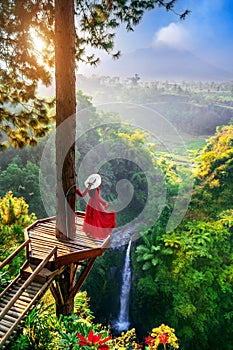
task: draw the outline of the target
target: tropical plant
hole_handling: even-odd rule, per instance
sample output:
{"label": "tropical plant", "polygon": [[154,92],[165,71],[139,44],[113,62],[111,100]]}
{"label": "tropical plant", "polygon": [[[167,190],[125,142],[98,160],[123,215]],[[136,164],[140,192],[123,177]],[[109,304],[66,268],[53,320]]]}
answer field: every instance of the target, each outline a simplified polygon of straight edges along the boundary
{"label": "tropical plant", "polygon": [[86,338],[82,334],[78,333],[77,334],[78,339],[79,337],[79,341],[78,343],[81,347],[85,347],[87,349],[108,350],[110,349],[109,345],[105,344],[111,339],[111,336],[105,337],[107,338],[102,339],[102,333],[96,334],[95,335],[93,331],[91,328]]}
{"label": "tropical plant", "polygon": [[143,244],[137,245],[136,249],[137,261],[138,262],[142,263],[142,270],[146,271],[153,267],[155,267],[158,263],[159,262],[158,257],[158,253],[161,249],[160,245],[155,245],[154,242],[155,240],[153,236],[152,230],[148,230],[141,236],[143,241]]}
{"label": "tropical plant", "polygon": [[177,337],[176,337],[174,332],[175,330],[166,325],[162,324],[161,326],[152,329],[151,334],[147,337],[146,337],[145,341],[147,345],[146,349],[155,350],[159,347],[160,344],[164,344],[163,345],[164,350],[166,350],[167,346],[172,349],[178,349],[179,347],[177,340],[178,341]]}
{"label": "tropical plant", "polygon": [[135,327],[125,332],[121,332],[121,334],[120,335],[113,338],[112,341],[113,349],[117,349],[121,350],[132,349],[130,350],[138,349],[142,348],[142,345],[138,343]]}

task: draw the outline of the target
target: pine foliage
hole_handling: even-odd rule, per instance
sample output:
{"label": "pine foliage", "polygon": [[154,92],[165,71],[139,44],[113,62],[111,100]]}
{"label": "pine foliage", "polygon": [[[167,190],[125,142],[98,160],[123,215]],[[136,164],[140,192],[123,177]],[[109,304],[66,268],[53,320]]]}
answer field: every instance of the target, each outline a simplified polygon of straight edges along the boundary
{"label": "pine foliage", "polygon": [[[49,71],[53,61],[53,50],[52,45],[54,33],[53,30],[53,1],[48,1],[44,2],[38,1],[19,1],[3,0],[0,5],[0,114],[0,128],[1,150],[5,149],[8,140],[11,145],[17,148],[22,148],[27,144],[33,146],[37,144],[37,137],[43,137],[49,130],[49,123],[52,118],[49,114],[49,108],[53,105],[54,101],[49,101],[37,95],[37,90],[38,82],[41,82],[48,87],[52,80]],[[39,33],[46,45],[47,49],[40,53],[35,50],[32,33],[33,30]]]}

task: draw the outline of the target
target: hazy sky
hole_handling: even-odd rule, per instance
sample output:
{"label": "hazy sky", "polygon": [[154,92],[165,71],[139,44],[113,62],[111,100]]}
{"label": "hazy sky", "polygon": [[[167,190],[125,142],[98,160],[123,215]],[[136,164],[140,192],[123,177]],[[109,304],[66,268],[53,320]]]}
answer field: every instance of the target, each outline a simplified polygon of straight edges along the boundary
{"label": "hazy sky", "polygon": [[140,48],[157,47],[162,45],[166,45],[175,48],[188,50],[201,58],[227,70],[233,73],[233,0],[178,0],[176,7],[177,11],[181,12],[187,8],[192,12],[181,22],[178,16],[161,8],[146,13],[141,23],[135,27],[134,32],[127,33],[125,29],[121,28],[118,33],[115,43],[116,50],[121,50],[122,55]]}

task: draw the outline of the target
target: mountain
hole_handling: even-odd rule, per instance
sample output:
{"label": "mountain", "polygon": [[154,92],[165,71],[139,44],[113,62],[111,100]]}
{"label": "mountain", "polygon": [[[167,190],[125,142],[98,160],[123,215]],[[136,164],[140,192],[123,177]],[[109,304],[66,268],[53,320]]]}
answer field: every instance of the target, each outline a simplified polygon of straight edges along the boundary
{"label": "mountain", "polygon": [[218,67],[206,61],[189,51],[172,48],[164,45],[153,48],[138,49],[133,52],[122,55],[120,59],[114,61],[110,59],[104,61],[96,68],[84,68],[85,72],[80,72],[83,74],[93,74],[126,77],[131,77],[137,74],[142,78],[148,80],[181,80],[224,81],[233,79],[233,73],[228,71],[223,68]]}

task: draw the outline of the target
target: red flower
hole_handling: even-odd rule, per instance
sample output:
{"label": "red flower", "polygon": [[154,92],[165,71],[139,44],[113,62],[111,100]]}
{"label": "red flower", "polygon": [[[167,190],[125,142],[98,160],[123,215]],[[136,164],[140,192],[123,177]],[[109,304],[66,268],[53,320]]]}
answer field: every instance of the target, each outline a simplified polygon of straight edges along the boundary
{"label": "red flower", "polygon": [[145,343],[149,346],[153,346],[155,342],[155,339],[153,337],[149,336],[145,338]]}
{"label": "red flower", "polygon": [[166,333],[162,333],[162,334],[158,336],[159,339],[162,344],[164,345],[168,342],[168,338],[169,339],[167,334]]}
{"label": "red flower", "polygon": [[91,328],[88,335],[86,339],[82,334],[77,333],[77,337],[80,339],[79,344],[79,345],[84,346],[89,346],[98,345],[98,350],[108,350],[110,349],[108,345],[103,343],[105,343],[112,338],[110,336],[106,338],[101,340],[102,336],[102,334],[95,335],[92,330]]}
{"label": "red flower", "polygon": [[102,344],[104,345],[99,345],[98,348],[98,350],[110,350],[110,347],[106,344]]}

